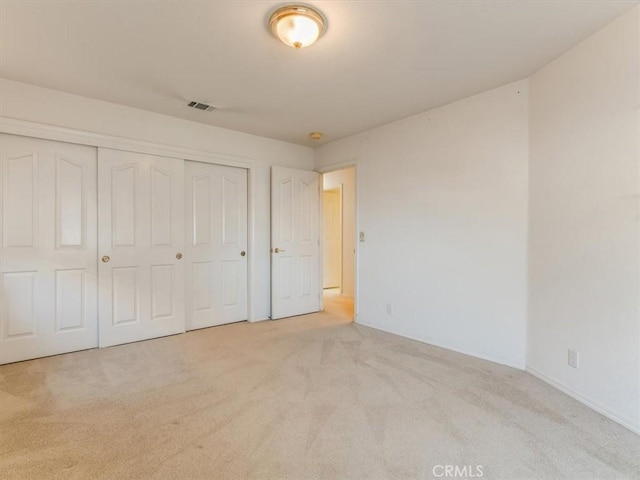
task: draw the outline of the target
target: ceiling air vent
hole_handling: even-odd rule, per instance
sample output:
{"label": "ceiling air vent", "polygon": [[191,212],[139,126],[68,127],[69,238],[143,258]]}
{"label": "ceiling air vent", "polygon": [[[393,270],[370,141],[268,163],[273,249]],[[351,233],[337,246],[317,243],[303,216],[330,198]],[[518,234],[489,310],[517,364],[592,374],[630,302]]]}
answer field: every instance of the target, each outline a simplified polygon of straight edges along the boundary
{"label": "ceiling air vent", "polygon": [[192,101],[187,104],[187,106],[198,110],[207,111],[211,111],[215,109],[216,107],[206,104],[200,102]]}

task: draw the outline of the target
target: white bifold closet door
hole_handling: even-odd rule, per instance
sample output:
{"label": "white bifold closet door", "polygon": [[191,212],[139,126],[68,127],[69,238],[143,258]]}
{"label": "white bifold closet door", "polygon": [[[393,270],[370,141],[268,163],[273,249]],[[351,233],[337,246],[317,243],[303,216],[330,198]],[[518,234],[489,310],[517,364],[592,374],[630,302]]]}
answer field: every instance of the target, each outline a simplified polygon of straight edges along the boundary
{"label": "white bifold closet door", "polygon": [[99,245],[98,255],[100,291],[99,298],[99,344],[103,347],[179,333],[185,331],[183,250],[184,244],[184,160],[100,148],[98,152]]}
{"label": "white bifold closet door", "polygon": [[96,347],[98,342],[97,319],[97,293],[96,148],[3,134],[0,138],[2,204],[0,271],[0,364]]}
{"label": "white bifold closet door", "polygon": [[246,320],[248,315],[247,306],[247,170],[238,168],[188,161],[185,166],[186,240],[187,267],[186,278],[186,305],[187,329],[190,330]]}

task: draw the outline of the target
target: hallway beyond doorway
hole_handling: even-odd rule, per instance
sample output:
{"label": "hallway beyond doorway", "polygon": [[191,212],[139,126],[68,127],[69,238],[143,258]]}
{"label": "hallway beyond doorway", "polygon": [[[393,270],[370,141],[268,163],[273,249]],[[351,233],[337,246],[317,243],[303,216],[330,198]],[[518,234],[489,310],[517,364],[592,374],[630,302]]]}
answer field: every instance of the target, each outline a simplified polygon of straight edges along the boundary
{"label": "hallway beyond doorway", "polygon": [[343,319],[355,320],[356,261],[356,169],[353,165],[339,170],[324,172],[322,176],[323,192],[323,279],[322,284],[323,288],[324,310]]}
{"label": "hallway beyond doorway", "polygon": [[339,288],[329,288],[323,290],[324,311],[337,317],[354,319],[354,298],[342,295]]}

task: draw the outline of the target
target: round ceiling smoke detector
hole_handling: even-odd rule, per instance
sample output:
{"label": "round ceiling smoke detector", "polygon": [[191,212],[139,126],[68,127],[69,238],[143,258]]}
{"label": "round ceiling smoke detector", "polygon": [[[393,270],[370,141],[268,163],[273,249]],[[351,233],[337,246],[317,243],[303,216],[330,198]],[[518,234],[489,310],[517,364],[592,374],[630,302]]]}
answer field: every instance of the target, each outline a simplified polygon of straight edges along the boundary
{"label": "round ceiling smoke detector", "polygon": [[325,20],[321,13],[317,10],[309,6],[305,5],[294,4],[281,7],[274,11],[270,18],[269,23],[274,36],[279,39],[284,43],[297,49],[303,48],[312,45],[323,33],[325,29]]}
{"label": "round ceiling smoke detector", "polygon": [[322,138],[323,134],[324,133],[318,132],[311,132],[309,135],[309,137],[313,140],[319,140]]}

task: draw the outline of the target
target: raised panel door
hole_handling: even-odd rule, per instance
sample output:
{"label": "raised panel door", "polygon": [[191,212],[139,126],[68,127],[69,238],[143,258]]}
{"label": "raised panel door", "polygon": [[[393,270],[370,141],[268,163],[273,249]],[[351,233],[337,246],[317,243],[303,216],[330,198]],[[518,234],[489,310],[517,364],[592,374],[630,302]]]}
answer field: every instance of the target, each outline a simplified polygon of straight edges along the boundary
{"label": "raised panel door", "polygon": [[187,263],[186,284],[186,302],[187,330],[246,320],[248,312],[247,305],[247,173],[245,169],[188,161],[185,168],[186,242]]}
{"label": "raised panel door", "polygon": [[320,293],[319,208],[320,195],[319,188],[319,173],[279,167],[272,167],[271,206],[272,242],[272,279],[271,283],[272,299],[272,318],[276,319],[318,311],[320,307]]}
{"label": "raised panel door", "polygon": [[18,136],[1,134],[0,139],[0,170],[2,177],[1,211],[2,245],[0,259],[0,364],[90,348],[97,347],[97,255],[96,148]]}
{"label": "raised panel door", "polygon": [[101,148],[98,153],[99,159],[98,191],[99,203],[99,272],[101,285],[100,294],[100,347],[109,346],[179,333],[185,331],[184,300],[184,270],[182,257],[184,245],[183,198],[184,160]]}

